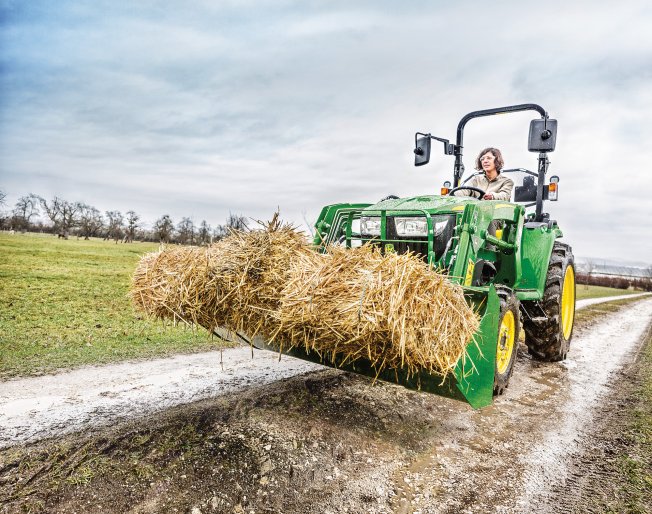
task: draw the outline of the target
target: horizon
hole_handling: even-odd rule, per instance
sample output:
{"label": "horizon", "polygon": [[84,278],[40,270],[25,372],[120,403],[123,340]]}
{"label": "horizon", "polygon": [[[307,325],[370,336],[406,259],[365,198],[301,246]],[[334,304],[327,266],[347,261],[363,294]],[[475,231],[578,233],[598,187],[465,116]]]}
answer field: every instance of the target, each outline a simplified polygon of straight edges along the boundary
{"label": "horizon", "polygon": [[[546,207],[577,254],[641,261],[652,257],[652,229],[647,222],[646,166],[642,156],[652,131],[647,114],[652,111],[652,6],[643,1],[628,1],[615,7],[582,1],[570,5],[556,0],[543,12],[513,0],[490,7],[474,0],[469,4],[401,4],[366,2],[353,6],[345,2],[303,4],[299,2],[243,4],[194,1],[181,8],[155,1],[126,7],[105,1],[52,3],[36,0],[27,4],[11,1],[0,4],[0,88],[0,189],[7,191],[7,209],[27,193],[88,203],[102,210],[135,211],[150,224],[167,212],[177,222],[183,217],[220,225],[231,212],[262,221],[279,209],[283,219],[301,227],[313,224],[323,205],[341,202],[375,202],[391,193],[402,197],[435,194],[445,180],[451,180],[453,161],[435,143],[428,167],[413,167],[414,132],[427,132],[453,140],[459,118],[473,110],[531,102],[541,104],[560,125],[549,174],[560,176],[559,201]],[[465,130],[465,178],[471,173],[476,152],[489,145],[501,148],[507,168],[536,168],[536,155],[527,151],[528,125],[533,113],[475,119]]]}

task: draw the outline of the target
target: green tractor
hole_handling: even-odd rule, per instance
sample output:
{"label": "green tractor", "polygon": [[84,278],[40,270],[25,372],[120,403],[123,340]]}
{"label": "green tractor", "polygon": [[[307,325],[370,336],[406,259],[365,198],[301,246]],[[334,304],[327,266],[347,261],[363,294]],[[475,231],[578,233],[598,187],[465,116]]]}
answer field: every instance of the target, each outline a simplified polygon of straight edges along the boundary
{"label": "green tractor", "polygon": [[[467,348],[469,359],[461,359],[442,384],[441,378],[425,374],[410,376],[402,370],[388,370],[378,376],[372,367],[358,361],[344,369],[465,401],[475,408],[486,406],[507,387],[514,368],[521,329],[525,331],[525,342],[533,358],[546,361],[560,361],[566,358],[572,336],[575,306],[575,282],[574,261],[571,247],[558,241],[563,235],[557,223],[543,211],[543,201],[557,199],[559,178],[553,175],[546,184],[549,161],[546,154],[555,150],[557,123],[537,104],[524,104],[472,112],[463,117],[458,125],[456,143],[424,133],[415,134],[415,165],[420,166],[429,162],[432,140],[443,142],[445,154],[455,156],[453,183],[445,182],[441,195],[426,195],[408,198],[388,197],[377,203],[337,204],[323,207],[316,224],[315,245],[321,248],[336,244],[354,247],[370,242],[378,245],[383,252],[415,252],[434,268],[446,272],[450,280],[461,285],[468,301],[481,316],[480,328]],[[485,192],[466,184],[473,175],[463,182],[463,135],[466,122],[475,118],[527,110],[537,111],[542,117],[530,123],[529,151],[538,152],[538,168],[536,172],[521,168],[502,170],[502,173],[524,173],[523,184],[514,188],[514,202],[477,199],[471,196],[454,196],[458,190],[471,190],[483,197]],[[286,352],[294,356],[319,362],[319,356],[294,349]],[[534,207],[534,212],[526,214],[527,207]],[[255,346],[268,347],[259,341]]]}

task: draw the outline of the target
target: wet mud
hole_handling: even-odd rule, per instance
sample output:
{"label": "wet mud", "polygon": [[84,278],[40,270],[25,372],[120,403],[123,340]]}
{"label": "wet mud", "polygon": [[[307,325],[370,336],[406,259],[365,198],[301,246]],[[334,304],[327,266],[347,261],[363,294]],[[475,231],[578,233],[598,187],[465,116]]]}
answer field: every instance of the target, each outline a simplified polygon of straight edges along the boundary
{"label": "wet mud", "polygon": [[321,368],[264,384],[255,383],[224,395],[166,409],[90,432],[5,448],[0,454],[0,513],[27,510],[35,512],[273,512],[398,512],[405,513],[582,511],[583,494],[560,499],[559,490],[592,481],[577,470],[583,459],[594,462],[586,441],[595,441],[595,427],[617,416],[619,405],[613,391],[624,369],[634,360],[652,320],[652,298],[631,301],[617,311],[579,320],[567,362],[543,363],[533,361],[521,346],[511,387],[492,406],[476,412],[465,404],[388,384],[373,384],[365,378]]}

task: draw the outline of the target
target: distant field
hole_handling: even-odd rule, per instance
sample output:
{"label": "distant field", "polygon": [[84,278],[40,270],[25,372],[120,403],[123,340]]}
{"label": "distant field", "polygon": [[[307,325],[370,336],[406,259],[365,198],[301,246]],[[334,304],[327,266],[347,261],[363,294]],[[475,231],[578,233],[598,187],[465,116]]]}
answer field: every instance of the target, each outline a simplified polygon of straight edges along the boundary
{"label": "distant field", "polygon": [[184,326],[172,326],[144,319],[134,311],[127,296],[130,277],[141,255],[158,249],[158,244],[144,243],[117,244],[97,239],[86,241],[80,239],[58,240],[52,235],[27,235],[0,233],[0,378],[44,372],[79,365],[218,348],[221,340],[211,341],[206,331],[193,331]]}
{"label": "distant field", "polygon": [[[0,233],[0,378],[41,373],[61,368],[170,354],[219,348],[224,342],[211,340],[205,330],[194,331],[183,325],[176,327],[145,319],[134,311],[127,296],[130,277],[141,255],[158,249],[158,244],[146,243],[117,244],[97,239],[86,241],[73,238],[67,241],[48,235]],[[577,299],[625,294],[629,291],[602,287],[577,285]]]}
{"label": "distant field", "polygon": [[576,296],[578,300],[592,298],[598,298],[612,296],[640,293],[640,291],[626,290],[607,287],[589,285],[591,286],[579,285],[576,286]]}

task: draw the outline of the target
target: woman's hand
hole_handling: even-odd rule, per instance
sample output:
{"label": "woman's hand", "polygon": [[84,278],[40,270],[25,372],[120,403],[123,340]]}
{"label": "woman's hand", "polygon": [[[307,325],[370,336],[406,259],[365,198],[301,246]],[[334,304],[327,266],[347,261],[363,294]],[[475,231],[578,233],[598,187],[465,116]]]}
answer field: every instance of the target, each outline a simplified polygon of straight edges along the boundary
{"label": "woman's hand", "polygon": [[486,193],[483,198],[483,199],[488,200],[493,200],[494,198],[494,197],[493,193]]}

